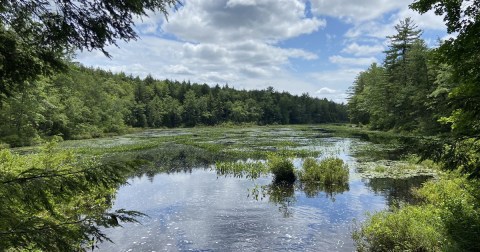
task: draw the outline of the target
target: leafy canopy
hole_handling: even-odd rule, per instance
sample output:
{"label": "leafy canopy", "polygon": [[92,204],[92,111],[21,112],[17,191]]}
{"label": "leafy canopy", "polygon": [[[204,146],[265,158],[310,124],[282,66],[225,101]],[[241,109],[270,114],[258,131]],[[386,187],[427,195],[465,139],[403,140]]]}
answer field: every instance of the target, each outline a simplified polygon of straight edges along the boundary
{"label": "leafy canopy", "polygon": [[34,80],[37,76],[62,68],[61,59],[66,53],[76,50],[101,50],[105,55],[110,56],[104,48],[109,45],[116,45],[117,40],[129,41],[138,37],[134,29],[134,18],[144,16],[150,11],[159,11],[166,15],[169,8],[179,4],[179,0],[135,0],[127,1],[79,0],[75,1],[67,0],[19,0],[17,1],[0,1],[0,102],[2,95],[10,96],[12,92],[22,89],[26,82]]}

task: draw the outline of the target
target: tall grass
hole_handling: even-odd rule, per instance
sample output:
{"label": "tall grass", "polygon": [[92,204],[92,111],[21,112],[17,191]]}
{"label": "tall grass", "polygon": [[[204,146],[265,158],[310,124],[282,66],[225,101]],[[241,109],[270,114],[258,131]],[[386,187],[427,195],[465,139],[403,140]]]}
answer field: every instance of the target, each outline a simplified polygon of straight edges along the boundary
{"label": "tall grass", "polygon": [[300,178],[302,182],[319,182],[327,186],[332,185],[342,185],[348,182],[349,173],[347,165],[341,159],[334,157],[330,157],[318,162],[312,158],[308,158],[304,160],[303,166],[303,170],[300,174]]}

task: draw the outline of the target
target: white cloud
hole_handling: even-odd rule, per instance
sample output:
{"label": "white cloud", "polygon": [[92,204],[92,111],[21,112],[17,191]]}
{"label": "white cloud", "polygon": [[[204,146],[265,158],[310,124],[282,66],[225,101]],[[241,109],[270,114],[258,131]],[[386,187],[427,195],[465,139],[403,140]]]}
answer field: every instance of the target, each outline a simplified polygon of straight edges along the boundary
{"label": "white cloud", "polygon": [[[310,0],[313,17],[309,15],[306,5],[307,0],[188,0],[176,10],[170,11],[169,22],[165,22],[165,17],[160,13],[148,13],[149,17],[135,20],[141,40],[128,43],[119,42],[120,49],[112,46],[107,49],[114,59],[108,59],[98,52],[79,54],[78,60],[86,65],[105,68],[117,72],[121,71],[144,77],[149,73],[160,79],[165,78],[212,84],[222,84],[226,83],[237,88],[260,89],[273,86],[280,91],[284,90],[296,94],[309,93],[314,96],[345,102],[345,91],[352,83],[359,70],[379,61],[375,58],[385,47],[385,36],[395,34],[394,24],[408,15],[412,16],[421,29],[438,29],[443,23],[440,18],[431,13],[421,16],[409,10],[408,5],[414,0],[358,0],[354,1],[342,0]],[[333,17],[332,28],[338,25],[340,29],[328,29],[328,34],[321,34],[326,26],[325,16]],[[319,38],[327,37],[324,45]],[[285,45],[293,45],[297,48],[289,48]],[[315,43],[315,48],[309,47]]]}
{"label": "white cloud", "polygon": [[188,78],[195,82],[217,83],[234,82],[251,78],[258,78],[262,80],[275,77],[285,70],[291,58],[310,60],[318,58],[315,54],[299,49],[286,49],[270,45],[257,41],[246,41],[221,45],[208,43],[196,44],[167,40],[153,36],[144,36],[141,40],[128,43],[121,43],[119,48],[110,46],[107,50],[113,55],[113,60],[108,59],[100,53],[82,53],[78,54],[78,60],[88,65],[106,68],[116,72],[122,71],[138,75],[145,76],[150,73],[157,78],[182,79]]}
{"label": "white cloud", "polygon": [[162,27],[164,31],[172,34],[185,41],[200,43],[223,43],[236,42],[246,40],[256,40],[274,42],[298,36],[302,34],[308,34],[317,31],[326,25],[326,20],[315,18],[306,18],[305,13],[305,3],[300,0],[261,0],[257,1],[239,0],[191,0],[185,2],[184,6],[169,16],[169,22],[163,23]]}
{"label": "white cloud", "polygon": [[368,56],[375,55],[384,51],[385,50],[384,46],[380,45],[360,45],[355,42],[350,44],[342,50],[343,53],[347,53],[352,54],[356,56]]}
{"label": "white cloud", "polygon": [[[338,102],[346,102],[348,96],[347,91],[354,81],[356,77],[360,72],[365,70],[360,68],[343,68],[341,69],[325,71],[321,71],[314,73],[309,74],[308,77],[317,83],[317,85],[323,87],[316,92],[315,96],[322,98],[326,98],[333,101]],[[329,90],[333,90],[336,92],[328,93]],[[323,89],[320,93],[319,91]],[[330,89],[328,90],[324,88]]]}
{"label": "white cloud", "polygon": [[254,0],[228,0],[226,4],[227,7],[234,7],[239,5],[242,6],[254,6],[256,5],[256,1]]}
{"label": "white cloud", "polygon": [[[345,39],[356,42],[366,38],[371,38],[375,39],[379,42],[389,36],[396,33],[394,26],[407,17],[411,17],[421,30],[432,30],[443,31],[445,28],[443,17],[438,16],[432,11],[426,13],[422,15],[415,11],[409,9],[409,5],[415,0],[358,0],[354,1],[346,0],[339,0],[335,1],[325,0],[310,0],[312,7],[312,12],[317,15],[334,17],[339,19],[351,25],[351,26],[344,35]],[[368,56],[369,54],[362,55],[358,54],[353,54],[356,56]]]}
{"label": "white cloud", "polygon": [[372,64],[373,63],[379,61],[374,57],[370,57],[366,58],[362,57],[355,58],[345,57],[337,55],[335,55],[328,58],[331,63],[337,64],[343,66],[368,66]]}
{"label": "white cloud", "polygon": [[317,94],[334,94],[338,92],[337,90],[326,87],[323,87],[316,91]]}

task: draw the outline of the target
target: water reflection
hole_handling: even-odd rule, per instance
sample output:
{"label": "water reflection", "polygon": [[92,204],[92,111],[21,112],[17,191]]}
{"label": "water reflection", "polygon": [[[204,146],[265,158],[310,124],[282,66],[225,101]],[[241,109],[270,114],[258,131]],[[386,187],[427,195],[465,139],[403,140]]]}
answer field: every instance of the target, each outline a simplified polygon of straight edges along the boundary
{"label": "water reflection", "polygon": [[326,185],[321,183],[311,182],[304,183],[306,182],[302,183],[300,189],[305,192],[306,196],[312,198],[316,197],[318,196],[320,192],[325,192],[326,197],[332,200],[333,201],[335,201],[335,197],[337,194],[341,194],[349,190],[349,185],[348,183],[342,184],[338,184]]}
{"label": "water reflection", "polygon": [[[366,212],[380,211],[399,200],[408,200],[411,196],[409,187],[421,184],[424,180],[418,178],[402,180],[377,179],[363,180],[356,171],[355,160],[351,155],[351,146],[357,144],[359,140],[333,138],[327,139],[329,151],[349,164],[350,170],[349,182],[341,185],[326,186],[319,183],[274,183],[271,174],[259,174],[253,179],[247,179],[241,176],[219,176],[216,170],[208,169],[216,161],[223,158],[197,148],[185,149],[181,146],[172,145],[164,149],[136,154],[138,159],[148,160],[129,182],[131,185],[120,188],[117,194],[114,209],[122,208],[136,210],[146,214],[150,217],[140,219],[141,224],[128,224],[122,229],[109,229],[105,232],[115,243],[101,244],[100,251],[253,251],[352,251],[356,249],[350,236],[353,219],[363,220]],[[301,167],[301,161],[295,160],[295,167]]]}
{"label": "water reflection", "polygon": [[[273,182],[273,183],[261,187],[262,189],[262,196],[260,200],[267,196],[270,203],[272,203],[277,206],[279,210],[282,214],[284,218],[291,217],[293,212],[288,208],[294,205],[296,201],[295,192],[295,188],[293,183],[281,182],[277,183]],[[254,189],[252,193],[257,200],[259,199],[255,196]]]}
{"label": "water reflection", "polygon": [[415,203],[419,200],[414,197],[413,192],[413,188],[417,188],[427,181],[433,177],[429,176],[418,176],[405,179],[381,178],[374,178],[363,181],[374,193],[385,196],[389,206],[394,206],[398,207],[402,203]]}

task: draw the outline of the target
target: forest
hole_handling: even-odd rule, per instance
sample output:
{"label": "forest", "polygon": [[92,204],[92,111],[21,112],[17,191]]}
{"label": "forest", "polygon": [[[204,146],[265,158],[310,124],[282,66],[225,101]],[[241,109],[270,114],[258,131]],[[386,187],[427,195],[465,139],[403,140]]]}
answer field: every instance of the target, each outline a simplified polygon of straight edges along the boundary
{"label": "forest", "polygon": [[348,122],[345,105],[322,99],[311,97],[307,94],[295,96],[285,92],[279,92],[270,87],[264,90],[235,90],[227,85],[210,87],[209,85],[167,80],[160,81],[148,76],[142,80],[138,77],[127,76],[123,73],[115,74],[103,70],[87,68],[73,63],[64,63],[67,67],[65,71],[51,76],[43,76],[21,90],[14,92],[1,100],[0,115],[0,141],[14,147],[34,144],[44,138],[59,136],[66,140],[90,138],[125,133],[132,127],[148,128],[210,126],[229,123],[234,124],[248,123],[261,125],[270,124],[299,124]]}
{"label": "forest", "polygon": [[[438,176],[411,191],[415,204],[402,202],[390,208],[369,214],[364,221],[355,226],[352,235],[357,251],[479,251],[480,215],[480,1],[416,0],[409,7],[422,14],[431,11],[443,17],[448,32],[454,36],[432,48],[421,38],[422,32],[411,18],[402,19],[395,27],[396,34],[388,37],[388,46],[381,64],[375,63],[357,76],[350,90],[348,104],[341,104],[304,94],[299,96],[276,90],[273,86],[263,90],[237,90],[228,86],[155,79],[150,75],[144,78],[87,67],[75,62],[72,53],[76,50],[97,50],[109,57],[107,46],[139,38],[134,28],[134,19],[154,10],[168,17],[168,11],[182,5],[178,0],[135,0],[128,4],[118,1],[51,1],[0,1],[0,251],[86,251],[109,239],[104,230],[144,217],[144,213],[123,209],[111,210],[118,188],[132,176],[147,168],[152,184],[155,172],[148,170],[150,164],[171,163],[190,168],[198,163],[210,167],[215,158],[231,165],[240,167],[238,157],[264,159],[268,152],[285,151],[274,158],[294,175],[293,158],[305,158],[307,169],[323,165],[315,163],[320,152],[302,149],[304,140],[317,141],[327,130],[316,128],[301,128],[294,134],[282,128],[264,128],[260,130],[225,130],[224,126],[350,123],[347,127],[354,137],[372,134],[402,146],[417,158],[414,163],[429,162],[439,167]],[[90,145],[80,141],[62,144],[64,140],[95,139],[108,142],[107,138],[154,128],[169,130],[163,140],[147,135],[133,136],[132,145],[107,147]],[[277,200],[285,210],[297,189],[290,183],[288,197],[278,192]],[[348,181],[348,166],[338,159],[326,159],[325,166],[339,165],[342,176]],[[311,178],[304,174],[303,181],[329,175],[320,172]],[[349,184],[344,181],[338,194],[347,193]],[[239,141],[236,134],[251,137],[250,142]],[[220,130],[203,130],[197,126],[217,126]],[[55,12],[49,7],[50,2],[57,5]],[[275,134],[285,134],[279,143]],[[267,136],[259,141],[260,131]],[[309,196],[318,196],[319,189]]]}

